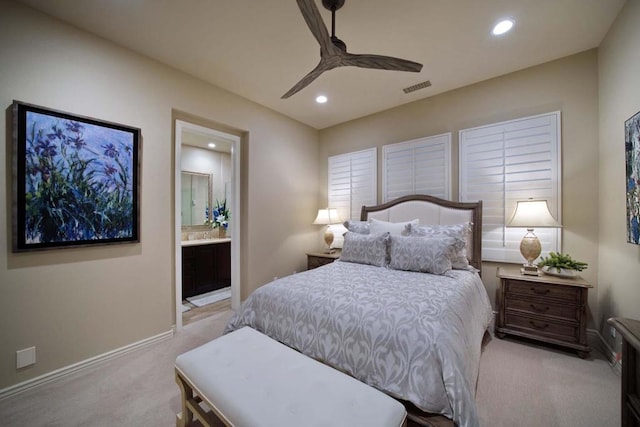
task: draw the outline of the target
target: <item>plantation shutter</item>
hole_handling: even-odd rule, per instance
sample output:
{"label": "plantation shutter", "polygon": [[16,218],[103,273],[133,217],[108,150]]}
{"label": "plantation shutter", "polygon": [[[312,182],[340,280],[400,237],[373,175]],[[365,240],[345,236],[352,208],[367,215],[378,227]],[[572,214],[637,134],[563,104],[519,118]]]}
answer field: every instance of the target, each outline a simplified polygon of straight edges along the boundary
{"label": "plantation shutter", "polygon": [[[525,262],[519,250],[520,241],[526,232],[525,228],[505,228],[514,211],[517,201],[529,199],[547,200],[551,214],[561,223],[561,170],[560,153],[561,146],[560,115],[559,111],[459,131],[460,163],[460,178],[459,201],[483,201],[482,259],[486,261],[511,262],[520,263]],[[555,228],[536,228],[534,232],[542,243],[543,257],[551,251],[561,251],[561,231]]]}
{"label": "plantation shutter", "polygon": [[370,149],[328,157],[328,206],[337,209],[341,219],[346,220],[350,219],[359,220],[362,205],[377,205],[377,166],[376,161],[377,151],[375,147]]}
{"label": "plantation shutter", "polygon": [[398,143],[383,146],[382,185],[383,203],[405,195],[418,194],[425,194],[451,200],[451,133],[439,135]]}

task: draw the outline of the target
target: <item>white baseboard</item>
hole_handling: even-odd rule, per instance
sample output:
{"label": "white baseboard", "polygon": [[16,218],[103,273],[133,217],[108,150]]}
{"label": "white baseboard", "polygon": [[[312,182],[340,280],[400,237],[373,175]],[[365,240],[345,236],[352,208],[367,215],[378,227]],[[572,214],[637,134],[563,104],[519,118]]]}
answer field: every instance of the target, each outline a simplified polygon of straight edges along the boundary
{"label": "white baseboard", "polygon": [[0,401],[7,398],[57,380],[74,373],[127,354],[131,352],[171,338],[174,334],[174,329],[162,333],[131,344],[108,352],[85,360],[59,369],[34,378],[8,387],[0,390]]}

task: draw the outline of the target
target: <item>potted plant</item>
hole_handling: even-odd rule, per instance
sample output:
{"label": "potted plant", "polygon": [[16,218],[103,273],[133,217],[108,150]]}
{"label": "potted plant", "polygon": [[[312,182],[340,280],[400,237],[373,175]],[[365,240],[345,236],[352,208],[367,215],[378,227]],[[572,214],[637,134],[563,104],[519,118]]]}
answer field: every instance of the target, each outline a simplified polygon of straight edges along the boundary
{"label": "potted plant", "polygon": [[588,267],[587,263],[574,260],[570,255],[554,252],[550,252],[548,257],[541,257],[541,261],[537,265],[544,272],[551,275],[555,275],[565,277],[575,277],[575,271],[582,271]]}

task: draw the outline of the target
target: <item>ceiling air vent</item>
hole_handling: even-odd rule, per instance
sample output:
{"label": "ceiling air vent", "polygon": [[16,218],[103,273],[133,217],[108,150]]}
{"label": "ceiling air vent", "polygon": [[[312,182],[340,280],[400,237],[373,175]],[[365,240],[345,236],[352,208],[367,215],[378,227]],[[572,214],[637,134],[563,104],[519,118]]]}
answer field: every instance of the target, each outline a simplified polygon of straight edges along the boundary
{"label": "ceiling air vent", "polygon": [[404,93],[407,94],[421,89],[426,88],[431,86],[431,82],[427,80],[427,81],[422,82],[409,87],[403,89]]}

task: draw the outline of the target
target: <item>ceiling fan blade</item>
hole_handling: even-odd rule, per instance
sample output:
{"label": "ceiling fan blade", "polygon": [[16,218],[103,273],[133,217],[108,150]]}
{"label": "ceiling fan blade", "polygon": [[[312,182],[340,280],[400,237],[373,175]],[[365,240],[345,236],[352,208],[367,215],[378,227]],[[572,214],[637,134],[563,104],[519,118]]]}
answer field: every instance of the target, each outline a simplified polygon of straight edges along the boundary
{"label": "ceiling fan blade", "polygon": [[420,72],[423,66],[422,64],[399,58],[370,54],[360,54],[340,53],[341,60],[339,65],[344,66],[355,66],[364,68],[390,70],[399,71]]}
{"label": "ceiling fan blade", "polygon": [[369,54],[351,54],[346,52],[346,45],[334,35],[334,27],[335,11],[344,4],[344,0],[323,0],[323,5],[332,12],[332,34],[331,38],[314,0],[296,0],[304,19],[308,27],[319,44],[321,49],[321,59],[319,64],[280,98],[285,99],[290,97],[310,84],[324,72],[337,67],[346,66],[354,66],[364,68],[415,72],[421,72],[422,64],[407,60],[393,57]]}
{"label": "ceiling fan blade", "polygon": [[320,76],[323,72],[333,68],[336,68],[325,61],[321,60],[319,64],[310,72],[297,83],[287,92],[280,99],[285,99],[290,97],[307,86]]}
{"label": "ceiling fan blade", "polygon": [[338,49],[332,43],[327,29],[314,0],[297,0],[298,5],[303,16],[311,32],[318,42],[321,48],[321,56],[336,53]]}

